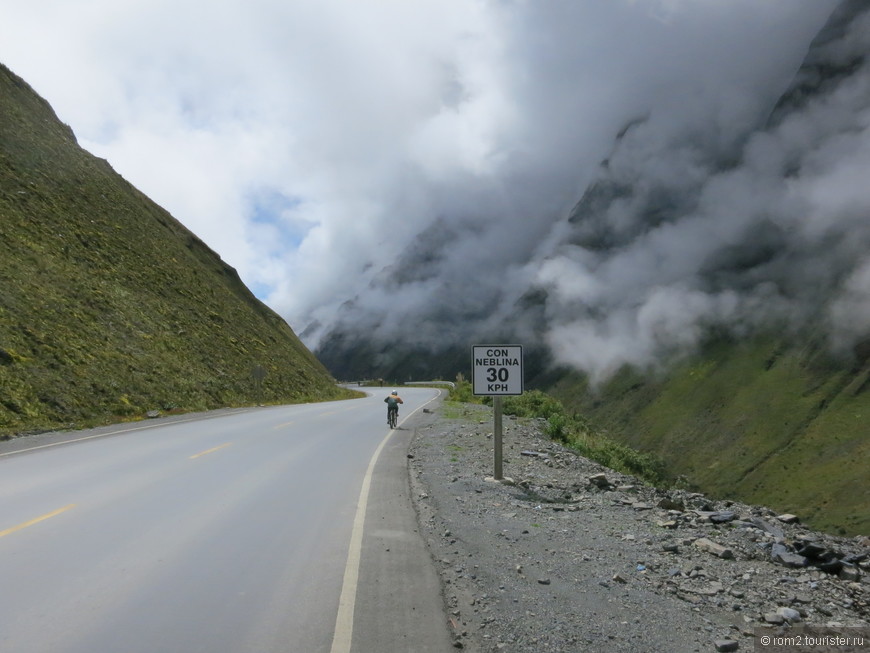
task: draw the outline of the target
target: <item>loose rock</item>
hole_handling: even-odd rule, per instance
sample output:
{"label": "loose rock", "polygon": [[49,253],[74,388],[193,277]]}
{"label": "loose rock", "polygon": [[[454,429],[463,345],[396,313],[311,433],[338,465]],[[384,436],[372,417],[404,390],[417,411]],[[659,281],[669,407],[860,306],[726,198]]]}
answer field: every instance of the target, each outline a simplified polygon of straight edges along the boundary
{"label": "loose rock", "polygon": [[472,407],[472,420],[440,418],[439,412],[419,417],[408,463],[421,531],[439,565],[448,611],[461,610],[455,617],[465,650],[490,653],[501,644],[512,653],[594,650],[598,653],[687,653],[711,650],[753,650],[752,630],[757,627],[827,626],[870,627],[869,537],[845,538],[816,532],[765,507],[715,500],[694,492],[654,489],[565,449],[544,435],[545,421],[522,419],[505,423],[505,474],[516,480],[514,485],[484,482],[492,472],[491,411],[484,407]]}
{"label": "loose rock", "polygon": [[695,547],[712,554],[720,558],[727,559],[735,558],[733,552],[729,549],[706,538],[700,538],[693,543]]}

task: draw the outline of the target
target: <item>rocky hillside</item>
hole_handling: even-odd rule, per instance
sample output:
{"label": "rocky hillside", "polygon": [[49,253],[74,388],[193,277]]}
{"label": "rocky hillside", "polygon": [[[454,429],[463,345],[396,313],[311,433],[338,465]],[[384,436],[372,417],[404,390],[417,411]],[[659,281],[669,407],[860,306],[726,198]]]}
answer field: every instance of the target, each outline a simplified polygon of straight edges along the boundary
{"label": "rocky hillside", "polygon": [[[22,80],[0,64],[0,436],[27,431],[137,417],[151,411],[202,409],[256,402],[287,402],[338,397],[333,379],[279,316],[256,299],[231,268],[191,232],[112,170],[108,163],[80,149],[70,128],[60,122],[49,105]],[[258,365],[266,375],[258,387],[251,374]]]}

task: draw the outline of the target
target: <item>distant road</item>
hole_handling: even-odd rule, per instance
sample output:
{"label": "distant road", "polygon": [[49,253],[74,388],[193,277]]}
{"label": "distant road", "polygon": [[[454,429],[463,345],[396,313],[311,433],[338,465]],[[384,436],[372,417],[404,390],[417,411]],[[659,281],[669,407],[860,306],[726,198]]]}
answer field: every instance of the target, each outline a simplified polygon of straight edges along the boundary
{"label": "distant road", "polygon": [[145,422],[64,436],[79,441],[55,445],[55,437],[0,445],[0,651],[28,653],[346,653],[451,650],[437,581],[407,498],[406,450],[415,413],[439,394],[434,388],[407,388],[398,430],[388,437],[383,389],[370,398],[329,403],[252,409],[204,419]]}

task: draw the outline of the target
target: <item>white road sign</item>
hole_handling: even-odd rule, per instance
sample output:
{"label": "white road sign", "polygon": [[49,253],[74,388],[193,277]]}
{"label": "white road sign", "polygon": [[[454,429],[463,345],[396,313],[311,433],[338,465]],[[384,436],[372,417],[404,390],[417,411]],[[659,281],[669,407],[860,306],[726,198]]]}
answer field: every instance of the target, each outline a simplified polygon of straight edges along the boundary
{"label": "white road sign", "polygon": [[521,345],[474,345],[472,349],[473,395],[495,396],[504,395],[521,395],[523,391],[523,354]]}

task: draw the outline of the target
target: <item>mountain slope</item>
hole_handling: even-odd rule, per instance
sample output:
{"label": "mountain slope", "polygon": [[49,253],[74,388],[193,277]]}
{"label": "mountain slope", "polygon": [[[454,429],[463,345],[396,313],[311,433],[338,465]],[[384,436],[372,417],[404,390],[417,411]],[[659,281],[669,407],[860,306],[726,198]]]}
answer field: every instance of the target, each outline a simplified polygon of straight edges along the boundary
{"label": "mountain slope", "polygon": [[667,461],[671,475],[685,477],[690,485],[714,496],[761,503],[798,515],[815,528],[849,534],[870,534],[870,484],[867,477],[870,448],[866,423],[870,413],[870,358],[844,360],[832,357],[820,343],[809,340],[801,344],[781,337],[762,336],[737,342],[726,338],[709,342],[701,351],[659,374],[625,368],[602,387],[591,390],[585,380],[569,373],[551,388],[554,394],[615,437],[643,451],[654,452]]}
{"label": "mountain slope", "polygon": [[[281,318],[252,296],[234,271],[192,233],[114,172],[107,163],[80,149],[71,130],[58,120],[50,106],[22,80],[0,64],[0,435],[72,424],[94,423],[156,410],[200,409],[262,401],[293,401],[338,397],[332,378]],[[251,369],[260,364],[267,374],[260,389],[255,387]]]}

